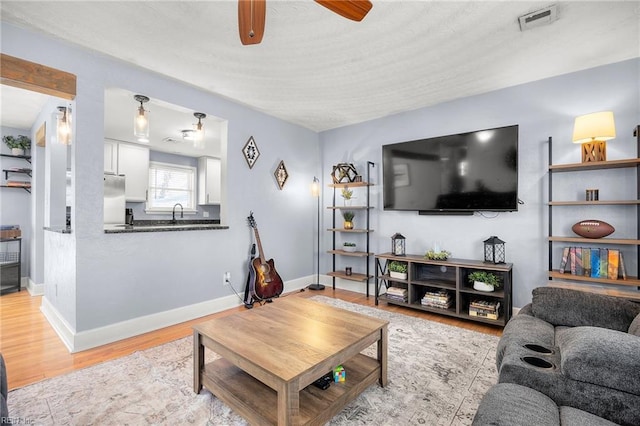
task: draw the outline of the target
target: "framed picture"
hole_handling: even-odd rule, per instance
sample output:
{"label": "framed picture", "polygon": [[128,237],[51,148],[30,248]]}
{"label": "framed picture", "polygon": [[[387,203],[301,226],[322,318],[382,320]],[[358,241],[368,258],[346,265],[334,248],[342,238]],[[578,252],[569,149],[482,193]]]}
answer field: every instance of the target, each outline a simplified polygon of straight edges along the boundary
{"label": "framed picture", "polygon": [[281,160],[274,173],[279,189],[282,190],[288,178],[288,173],[285,166],[284,162]]}
{"label": "framed picture", "polygon": [[246,143],[243,148],[243,154],[248,165],[250,169],[251,169],[257,160],[260,155],[260,153],[252,135]]}

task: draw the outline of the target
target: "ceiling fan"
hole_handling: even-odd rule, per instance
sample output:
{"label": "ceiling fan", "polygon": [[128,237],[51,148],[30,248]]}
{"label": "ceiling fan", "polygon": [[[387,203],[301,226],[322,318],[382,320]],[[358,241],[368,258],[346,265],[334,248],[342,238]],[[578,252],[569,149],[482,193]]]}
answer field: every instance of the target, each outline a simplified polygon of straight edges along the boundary
{"label": "ceiling fan", "polygon": [[[238,0],[238,18],[240,39],[243,45],[258,44],[261,42],[264,34],[266,9],[266,0]],[[336,13],[346,18],[356,21],[361,21],[367,14],[372,7],[371,1],[367,0],[314,0],[319,4]]]}

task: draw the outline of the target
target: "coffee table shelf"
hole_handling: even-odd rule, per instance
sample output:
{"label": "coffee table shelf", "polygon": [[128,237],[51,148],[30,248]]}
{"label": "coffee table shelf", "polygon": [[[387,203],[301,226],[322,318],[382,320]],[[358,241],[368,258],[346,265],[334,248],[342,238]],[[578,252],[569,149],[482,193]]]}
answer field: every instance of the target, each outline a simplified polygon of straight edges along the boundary
{"label": "coffee table shelf", "polygon": [[[232,407],[252,424],[277,424],[277,395],[276,391],[265,385],[226,360],[222,358],[206,365],[202,376],[204,385],[221,400]],[[345,405],[357,397],[364,389],[378,381],[380,374],[380,366],[377,360],[367,356],[359,354],[346,363],[342,364],[347,372],[347,381],[339,383],[332,383],[328,389],[324,390],[319,389],[312,385],[305,388],[299,393],[300,403],[300,425],[323,425],[343,409]]]}

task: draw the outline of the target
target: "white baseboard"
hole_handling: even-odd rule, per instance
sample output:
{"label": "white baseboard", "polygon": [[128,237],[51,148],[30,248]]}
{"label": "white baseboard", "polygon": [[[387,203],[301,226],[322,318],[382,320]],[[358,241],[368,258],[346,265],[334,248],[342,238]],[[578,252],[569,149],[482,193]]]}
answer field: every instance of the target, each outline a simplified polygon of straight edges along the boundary
{"label": "white baseboard", "polygon": [[[241,305],[237,296],[235,294],[191,305],[128,320],[98,328],[77,332],[66,321],[49,301],[43,296],[41,310],[54,329],[70,352],[74,353],[135,336],[205,316]],[[296,291],[309,285],[316,276],[309,277],[287,281],[284,286],[286,292]],[[327,277],[329,283],[331,278]],[[242,288],[242,297],[244,292]]]}
{"label": "white baseboard", "polygon": [[40,309],[43,314],[60,338],[69,351],[73,353],[75,329],[66,321],[55,307],[43,296]]}
{"label": "white baseboard", "polygon": [[44,295],[44,284],[37,284],[32,281],[30,277],[24,277],[23,280],[23,287],[26,287],[27,291],[29,292],[31,296],[37,296]]}

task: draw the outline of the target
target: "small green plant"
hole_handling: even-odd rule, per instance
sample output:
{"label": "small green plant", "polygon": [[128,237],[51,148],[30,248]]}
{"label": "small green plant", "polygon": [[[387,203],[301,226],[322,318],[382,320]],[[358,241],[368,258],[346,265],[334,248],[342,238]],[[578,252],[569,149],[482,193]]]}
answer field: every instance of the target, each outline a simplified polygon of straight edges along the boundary
{"label": "small green plant", "polygon": [[356,243],[352,242],[345,242],[344,241],[343,246],[348,247],[356,247]]}
{"label": "small green plant", "polygon": [[16,137],[8,135],[2,138],[4,143],[11,149],[17,148],[20,149],[29,149],[31,145],[31,140],[29,137],[22,135]]}
{"label": "small green plant", "polygon": [[425,255],[428,259],[433,260],[447,260],[451,254],[451,253],[445,250],[438,252],[434,252],[433,250],[429,250]]}
{"label": "small green plant", "polygon": [[344,187],[341,192],[342,196],[345,200],[349,200],[351,199],[353,195],[353,191],[348,188],[349,187]]}
{"label": "small green plant", "polygon": [[352,211],[343,211],[342,213],[344,221],[351,222],[355,216],[355,213]]}
{"label": "small green plant", "polygon": [[468,280],[472,283],[476,281],[485,283],[494,287],[494,288],[498,288],[502,286],[501,280],[499,276],[493,273],[485,271],[474,271],[468,275]]}
{"label": "small green plant", "polygon": [[408,267],[407,263],[406,262],[396,261],[394,260],[389,263],[389,270],[393,272],[403,273],[407,273]]}

